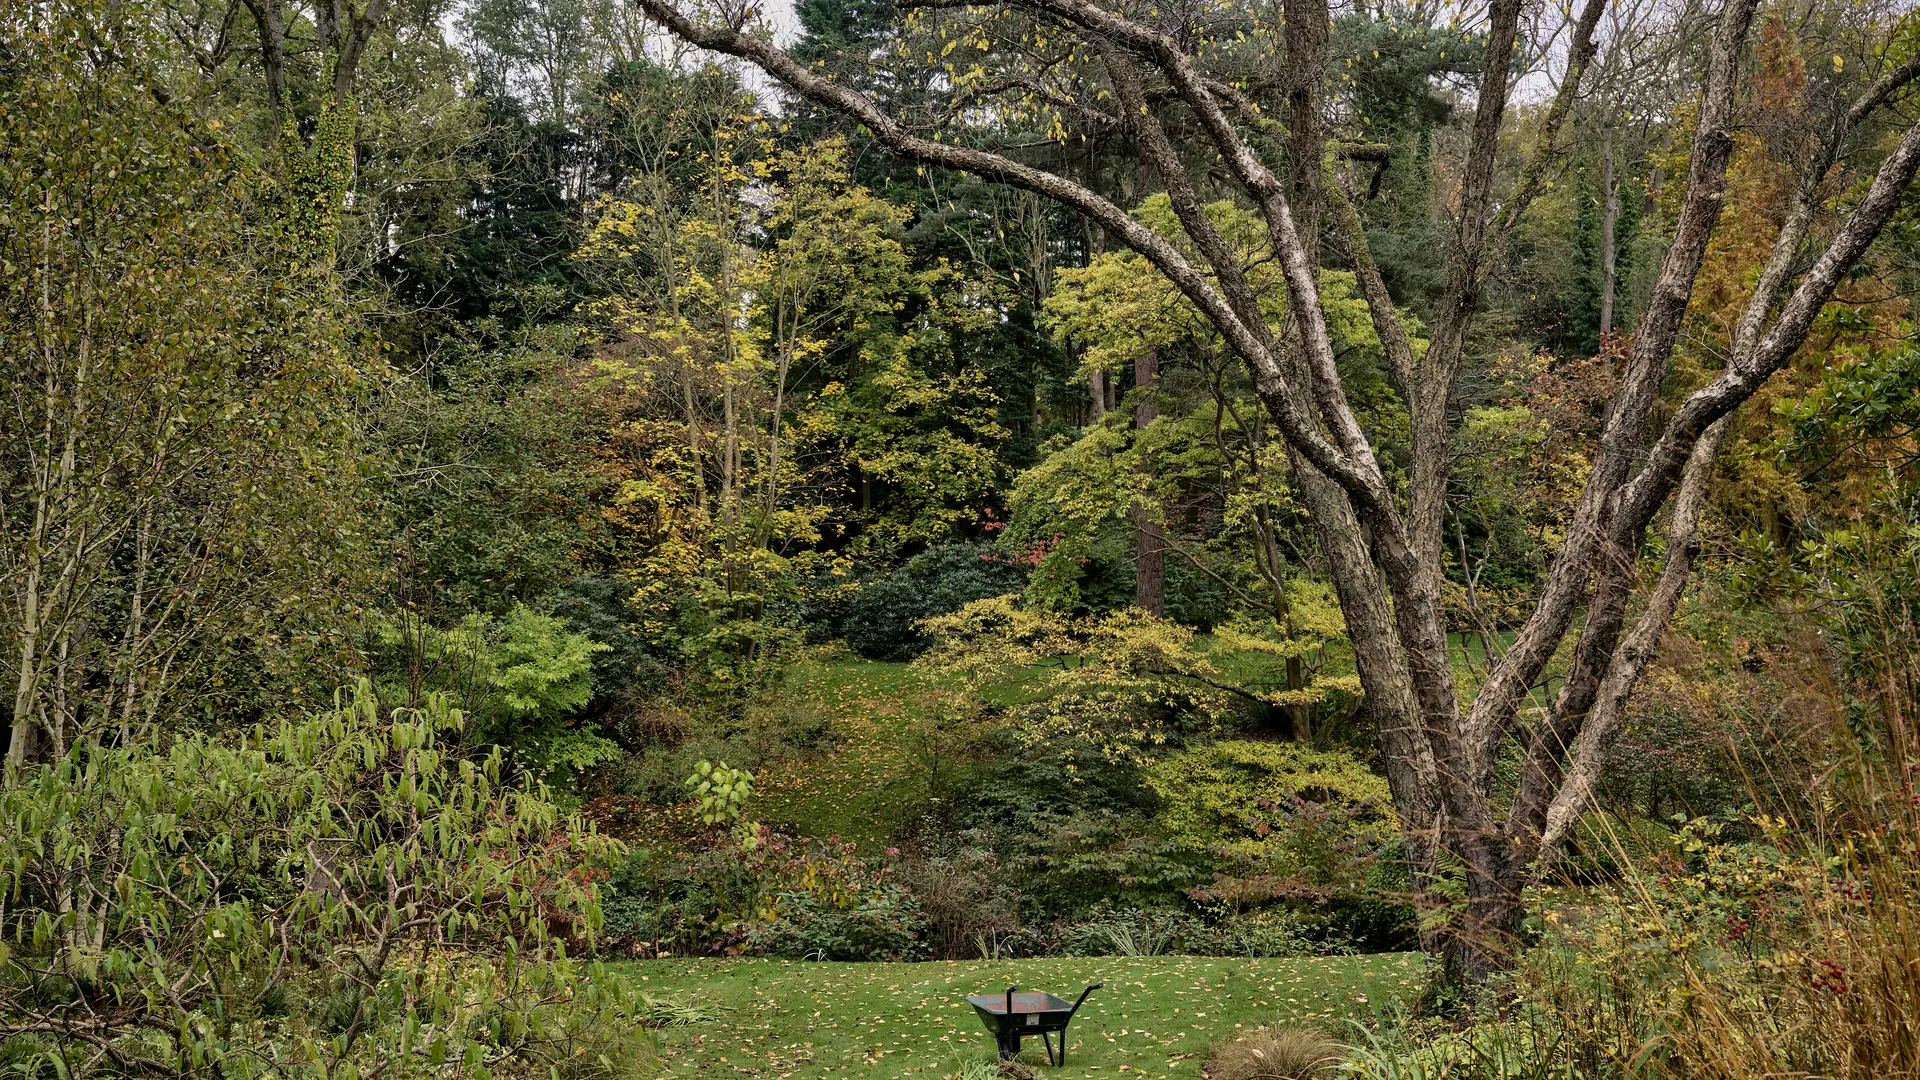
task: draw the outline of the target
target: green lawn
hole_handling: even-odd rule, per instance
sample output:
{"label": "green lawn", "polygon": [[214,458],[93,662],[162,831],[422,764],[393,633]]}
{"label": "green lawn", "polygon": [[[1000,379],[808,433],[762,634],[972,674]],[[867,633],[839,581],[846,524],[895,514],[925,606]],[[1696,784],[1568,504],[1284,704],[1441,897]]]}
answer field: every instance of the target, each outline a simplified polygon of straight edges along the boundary
{"label": "green lawn", "polygon": [[[1209,1047],[1236,1031],[1273,1023],[1316,1025],[1340,1036],[1347,1017],[1363,1017],[1391,998],[1413,993],[1421,971],[1418,956],[1399,954],[1300,960],[1241,960],[1183,957],[1055,958],[1000,962],[974,961],[891,964],[810,963],[762,960],[657,960],[616,965],[643,988],[725,1008],[725,1020],[661,1030],[659,1067],[663,1077],[826,1078],[945,1077],[965,1060],[992,1061],[995,1044],[963,997],[967,994],[1000,992],[1013,985],[1075,997],[1088,982],[1104,981],[1073,1021],[1066,1076],[1198,1078]],[[1037,1040],[1031,1050],[1045,1058]]]}
{"label": "green lawn", "polygon": [[835,748],[823,759],[777,763],[756,776],[753,815],[814,837],[836,836],[857,842],[867,855],[883,847],[905,811],[926,799],[932,771],[914,736],[914,722],[927,711],[918,673],[905,664],[842,660],[803,665],[795,672],[789,692],[825,711],[833,721]]}

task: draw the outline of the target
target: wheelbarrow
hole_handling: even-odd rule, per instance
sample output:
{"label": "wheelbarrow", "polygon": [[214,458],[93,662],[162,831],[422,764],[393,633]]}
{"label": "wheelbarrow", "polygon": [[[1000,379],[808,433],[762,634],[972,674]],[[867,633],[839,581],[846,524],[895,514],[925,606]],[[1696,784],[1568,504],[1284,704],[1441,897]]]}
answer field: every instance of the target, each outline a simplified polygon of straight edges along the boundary
{"label": "wheelbarrow", "polygon": [[[1021,1038],[1039,1034],[1047,1048],[1049,1064],[1063,1066],[1066,1058],[1066,1027],[1090,992],[1102,988],[1103,983],[1095,983],[1085,988],[1077,1000],[1071,1002],[1046,992],[1021,992],[1018,987],[1009,987],[1004,995],[971,995],[966,999],[976,1010],[986,1028],[995,1035],[1000,1060],[1011,1060],[1018,1056]],[[1057,1057],[1051,1035],[1058,1032],[1060,1039]]]}

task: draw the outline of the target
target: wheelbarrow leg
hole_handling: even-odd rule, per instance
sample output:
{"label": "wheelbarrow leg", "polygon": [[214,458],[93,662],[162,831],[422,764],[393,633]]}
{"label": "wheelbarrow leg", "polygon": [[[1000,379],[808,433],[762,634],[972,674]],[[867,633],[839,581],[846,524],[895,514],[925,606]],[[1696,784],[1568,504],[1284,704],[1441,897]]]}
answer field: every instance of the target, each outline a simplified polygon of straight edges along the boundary
{"label": "wheelbarrow leg", "polygon": [[1057,1061],[1051,1038],[1049,1033],[1043,1032],[1042,1036],[1048,1055],[1049,1064],[1056,1067],[1064,1065],[1065,1047],[1064,1029],[1060,1033],[1062,1037],[1059,1056]]}

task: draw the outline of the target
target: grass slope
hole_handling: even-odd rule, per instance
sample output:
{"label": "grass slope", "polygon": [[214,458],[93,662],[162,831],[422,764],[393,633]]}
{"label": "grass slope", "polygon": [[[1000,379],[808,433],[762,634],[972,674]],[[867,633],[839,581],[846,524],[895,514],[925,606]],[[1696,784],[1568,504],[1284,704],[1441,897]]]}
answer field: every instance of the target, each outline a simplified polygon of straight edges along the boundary
{"label": "grass slope", "polygon": [[[1419,958],[1399,954],[1316,959],[1255,961],[1186,957],[1123,957],[877,964],[810,963],[766,960],[664,960],[627,963],[618,968],[649,991],[670,993],[726,1008],[726,1020],[666,1029],[659,1033],[662,1076],[787,1080],[907,1077],[934,1080],[952,1075],[964,1060],[992,1061],[995,1044],[963,997],[1018,986],[1075,997],[1088,982],[1104,981],[1071,1024],[1068,1063],[1058,1076],[1198,1078],[1209,1047],[1234,1032],[1267,1024],[1316,1025],[1341,1038],[1347,1017],[1364,1017],[1391,998],[1412,993],[1420,974]],[[1045,1059],[1037,1039],[1030,1054]]]}
{"label": "grass slope", "polygon": [[788,693],[826,712],[834,727],[835,747],[825,758],[773,763],[756,776],[752,816],[818,838],[835,836],[856,842],[867,855],[883,848],[900,818],[928,796],[932,766],[916,744],[915,727],[928,710],[919,675],[909,665],[842,659],[797,666]]}

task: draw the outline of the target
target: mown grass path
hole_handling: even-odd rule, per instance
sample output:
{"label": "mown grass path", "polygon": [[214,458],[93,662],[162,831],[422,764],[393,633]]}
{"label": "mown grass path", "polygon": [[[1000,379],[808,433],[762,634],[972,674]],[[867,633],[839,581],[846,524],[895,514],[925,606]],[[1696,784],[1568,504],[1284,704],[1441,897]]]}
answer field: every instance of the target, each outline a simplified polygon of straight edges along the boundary
{"label": "mown grass path", "polygon": [[907,665],[854,660],[804,664],[794,673],[789,691],[795,700],[825,712],[833,726],[835,746],[825,758],[774,763],[756,775],[753,815],[817,838],[836,836],[856,842],[867,855],[884,847],[903,810],[926,796],[932,770],[914,746],[914,723],[927,709],[918,673]]}
{"label": "mown grass path", "polygon": [[1210,1046],[1235,1032],[1273,1023],[1319,1026],[1341,1037],[1347,1018],[1364,1018],[1389,1001],[1413,993],[1421,971],[1418,956],[1394,955],[1255,961],[1190,957],[1114,957],[886,964],[816,963],[764,960],[655,960],[620,964],[618,969],[652,992],[674,994],[727,1009],[724,1021],[665,1029],[659,1035],[661,1076],[785,1080],[909,1077],[922,1080],[950,1077],[964,1060],[993,1061],[994,1042],[963,998],[969,993],[1003,992],[1010,984],[1075,997],[1089,982],[1104,981],[1072,1022],[1067,1066],[1047,1076],[1088,1077],[1197,1078]]}

